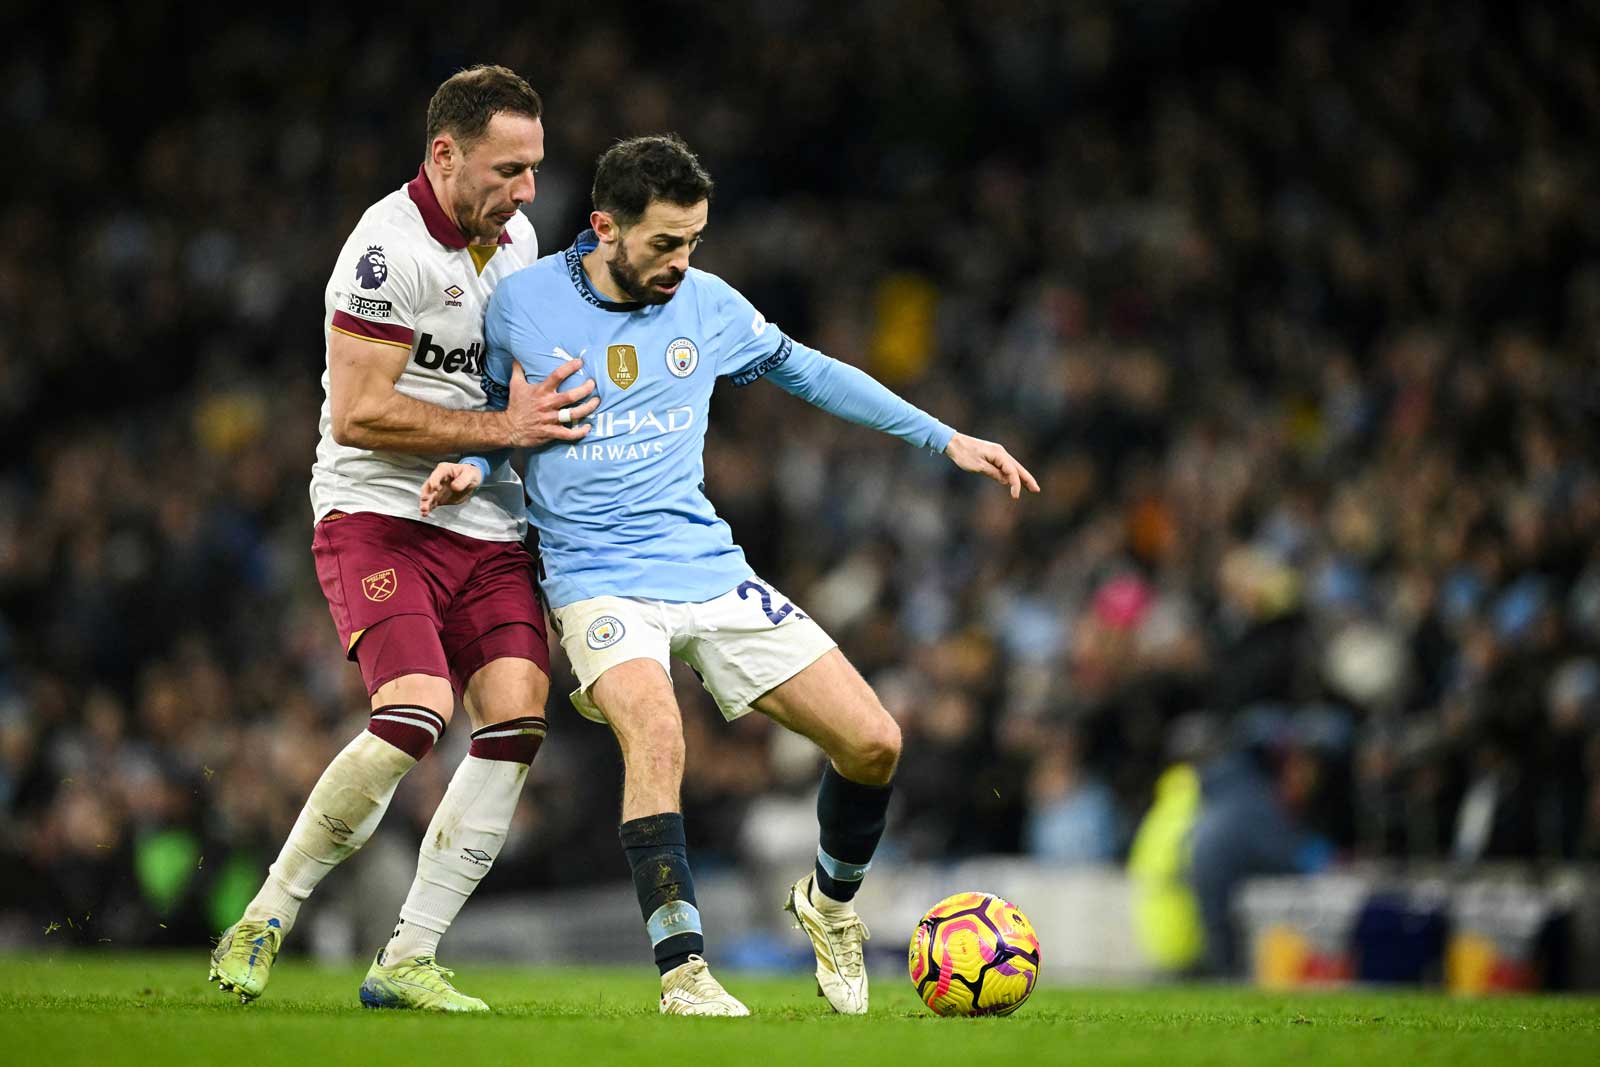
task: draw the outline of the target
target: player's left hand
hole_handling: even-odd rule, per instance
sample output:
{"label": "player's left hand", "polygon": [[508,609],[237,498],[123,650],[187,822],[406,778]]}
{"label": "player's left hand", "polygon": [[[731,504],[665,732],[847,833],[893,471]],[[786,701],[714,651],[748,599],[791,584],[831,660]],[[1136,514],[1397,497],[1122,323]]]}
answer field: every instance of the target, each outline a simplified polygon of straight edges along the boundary
{"label": "player's left hand", "polygon": [[434,508],[465,502],[471,496],[482,481],[482,473],[475,464],[440,462],[423,485],[419,495],[420,512],[426,518]]}
{"label": "player's left hand", "polygon": [[997,443],[957,433],[951,439],[944,452],[962,470],[985,475],[1009,488],[1012,499],[1019,499],[1024,486],[1034,493],[1040,492],[1039,484],[1030,472]]}

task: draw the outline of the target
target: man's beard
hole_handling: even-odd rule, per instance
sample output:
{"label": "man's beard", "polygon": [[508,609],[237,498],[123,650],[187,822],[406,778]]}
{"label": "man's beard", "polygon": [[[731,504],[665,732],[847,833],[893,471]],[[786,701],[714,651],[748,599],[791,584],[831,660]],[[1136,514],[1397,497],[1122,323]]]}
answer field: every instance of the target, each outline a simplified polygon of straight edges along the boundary
{"label": "man's beard", "polygon": [[607,268],[614,284],[631,302],[652,305],[660,305],[670,301],[675,294],[663,292],[654,287],[655,283],[666,285],[675,285],[682,281],[683,275],[674,269],[649,280],[641,279],[640,272],[628,259],[625,251],[619,248],[617,257],[607,263]]}
{"label": "man's beard", "polygon": [[504,228],[485,215],[478,214],[472,205],[465,203],[457,203],[455,213],[459,228],[464,236],[470,241],[498,241]]}

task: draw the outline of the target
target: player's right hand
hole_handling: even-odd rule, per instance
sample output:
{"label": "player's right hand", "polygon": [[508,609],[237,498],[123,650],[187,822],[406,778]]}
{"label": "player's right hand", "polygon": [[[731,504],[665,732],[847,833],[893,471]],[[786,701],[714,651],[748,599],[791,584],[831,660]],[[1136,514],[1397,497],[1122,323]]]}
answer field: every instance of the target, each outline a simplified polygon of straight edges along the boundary
{"label": "player's right hand", "polygon": [[537,385],[528,382],[520,365],[513,359],[507,410],[512,447],[535,447],[554,440],[577,441],[587,435],[593,426],[581,422],[599,406],[599,397],[590,395],[596,390],[593,378],[570,390],[559,391],[560,384],[582,368],[582,359],[574,358],[564,363]]}
{"label": "player's right hand", "polygon": [[482,481],[482,473],[475,464],[440,462],[423,485],[419,495],[421,513],[425,518],[435,508],[464,502],[470,498]]}

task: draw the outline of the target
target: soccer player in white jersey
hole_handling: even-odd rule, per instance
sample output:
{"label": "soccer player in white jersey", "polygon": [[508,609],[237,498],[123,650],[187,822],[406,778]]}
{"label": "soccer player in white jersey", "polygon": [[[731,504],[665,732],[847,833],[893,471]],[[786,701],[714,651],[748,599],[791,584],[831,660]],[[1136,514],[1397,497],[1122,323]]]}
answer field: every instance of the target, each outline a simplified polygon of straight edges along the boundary
{"label": "soccer player in white jersey", "polygon": [[584,435],[556,421],[557,410],[581,400],[588,387],[557,394],[560,372],[536,388],[521,383],[503,412],[482,411],[483,313],[496,284],[537,257],[535,234],[519,207],[532,200],[543,147],[540,98],[521,77],[501,66],[464,69],[441,84],[427,108],[427,153],[416,177],[369,208],[345,243],[326,289],[326,395],[311,486],[316,569],[346,656],[358,663],[372,700],[369,725],[337,755],[317,782],[264,883],[239,922],[224,932],[212,956],[211,977],[246,1002],[259,996],[302,903],[327,873],[369,840],[402,778],[440,739],[460,695],[472,722],[472,741],[422,841],[416,875],[391,940],[378,954],[359,992],[366,1006],[485,1012],[488,1005],[455,989],[434,957],[438,941],[498,853],[545,726],[542,711],[548,691],[548,642],[524,534],[521,482],[508,470],[465,507],[425,518],[417,515],[416,495],[439,455],[470,449],[578,441]]}
{"label": "soccer player in white jersey", "polygon": [[[817,743],[828,757],[818,797],[820,840],[814,868],[792,886],[785,905],[814,944],[818,990],[839,1013],[861,1014],[869,1004],[862,943],[869,934],[851,904],[881,835],[901,743],[898,726],[823,629],[752,571],[703,492],[703,444],[711,393],[719,375],[745,386],[763,377],[833,414],[893,434],[1007,485],[1014,499],[1039,486],[1000,445],[956,433],[857,370],[790,339],[721,278],[688,267],[707,220],[712,183],[696,158],[676,137],[644,137],[622,142],[601,156],[594,185],[591,227],[571,248],[507,279],[492,298],[486,326],[490,403],[503,405],[526,371],[538,374],[577,356],[598,388],[599,408],[586,416],[594,431],[584,442],[545,444],[528,455],[529,516],[540,532],[544,592],[580,685],[572,700],[584,715],[609,723],[619,742],[626,771],[620,832],[662,981],[661,1012],[694,1015],[748,1015],[707,970],[679,800],[684,754],[681,718],[669,677],[669,656],[691,663],[729,720],[756,709]],[[508,475],[502,454],[438,466],[424,487],[420,505],[426,515]]]}

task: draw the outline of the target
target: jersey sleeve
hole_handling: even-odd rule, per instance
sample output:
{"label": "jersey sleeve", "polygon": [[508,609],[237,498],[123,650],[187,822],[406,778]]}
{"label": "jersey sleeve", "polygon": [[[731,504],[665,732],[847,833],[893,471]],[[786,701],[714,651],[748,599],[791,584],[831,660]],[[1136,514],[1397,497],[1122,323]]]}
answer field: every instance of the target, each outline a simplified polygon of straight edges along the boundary
{"label": "jersey sleeve", "polygon": [[420,308],[420,267],[408,245],[391,231],[375,228],[366,232],[359,229],[343,249],[330,286],[335,296],[330,329],[358,338],[408,349],[412,346],[413,331]]}
{"label": "jersey sleeve", "polygon": [[789,341],[777,327],[769,322],[740,292],[714,275],[706,275],[713,289],[713,315],[716,323],[713,344],[719,376],[732,376],[737,384],[749,384],[780,364],[788,351]]}
{"label": "jersey sleeve", "polygon": [[784,358],[771,370],[770,380],[784,390],[836,416],[899,438],[916,447],[942,454],[954,435],[954,430],[902,398],[863,371],[801,344],[789,342],[783,350]]}

